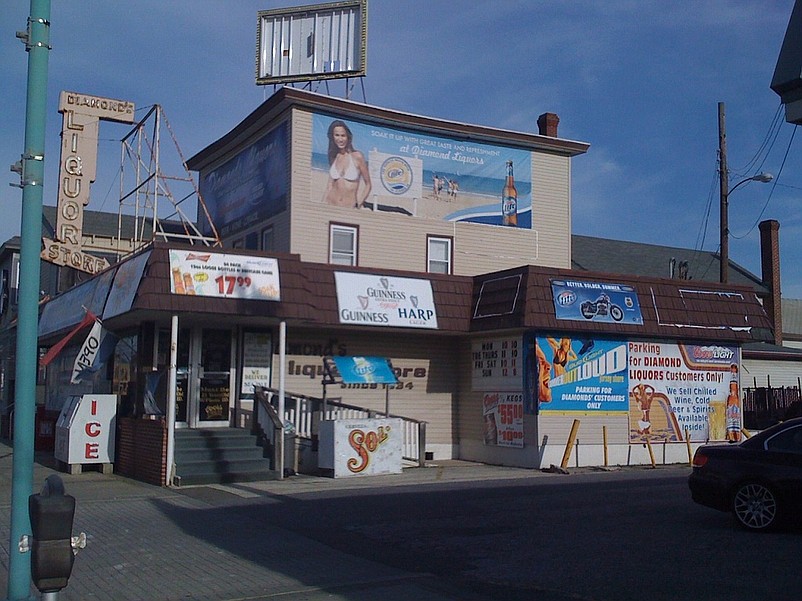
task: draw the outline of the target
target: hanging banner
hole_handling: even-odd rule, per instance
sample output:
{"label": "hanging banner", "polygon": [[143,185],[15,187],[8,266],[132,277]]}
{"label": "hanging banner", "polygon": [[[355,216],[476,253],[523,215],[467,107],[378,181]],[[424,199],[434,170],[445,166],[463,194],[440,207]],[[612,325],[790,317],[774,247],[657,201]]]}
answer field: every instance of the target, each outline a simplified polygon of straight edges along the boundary
{"label": "hanging banner", "polygon": [[624,284],[563,280],[551,280],[552,293],[556,319],[561,320],[572,320],[643,325],[643,320],[636,291],[633,287]]}
{"label": "hanging banner", "polygon": [[171,293],[176,294],[257,300],[280,301],[280,293],[278,263],[275,258],[271,258],[170,249],[169,253],[171,274]]}

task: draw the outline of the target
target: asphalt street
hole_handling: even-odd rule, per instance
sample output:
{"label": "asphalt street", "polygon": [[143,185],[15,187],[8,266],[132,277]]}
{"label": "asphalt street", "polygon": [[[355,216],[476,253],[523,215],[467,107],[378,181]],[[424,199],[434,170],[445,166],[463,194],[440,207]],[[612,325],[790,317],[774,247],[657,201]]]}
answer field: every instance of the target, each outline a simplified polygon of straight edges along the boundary
{"label": "asphalt street", "polygon": [[[60,476],[78,504],[74,532],[86,531],[89,544],[78,555],[70,582],[59,598],[66,600],[93,599],[242,601],[246,600],[467,601],[488,599],[558,601],[576,600],[797,599],[802,581],[798,564],[802,535],[797,529],[763,536],[738,530],[730,516],[692,504],[687,491],[687,465],[613,470],[573,470],[567,475],[459,462],[444,462],[424,468],[405,469],[403,474],[342,479],[295,476],[282,481],[166,489],[96,472]],[[0,445],[0,562],[0,586],[6,590],[11,449]],[[41,456],[34,473],[35,493],[53,469]]]}

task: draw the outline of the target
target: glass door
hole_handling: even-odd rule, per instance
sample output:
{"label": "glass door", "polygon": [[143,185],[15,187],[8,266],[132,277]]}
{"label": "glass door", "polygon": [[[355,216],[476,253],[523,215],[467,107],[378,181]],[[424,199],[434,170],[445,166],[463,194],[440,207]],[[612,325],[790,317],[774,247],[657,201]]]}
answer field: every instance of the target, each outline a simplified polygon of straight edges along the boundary
{"label": "glass door", "polygon": [[196,407],[192,412],[197,420],[197,425],[224,425],[229,423],[230,417],[231,379],[232,335],[231,330],[221,330],[204,328],[197,331],[196,337],[199,360],[196,372],[197,392],[191,396],[196,402]]}

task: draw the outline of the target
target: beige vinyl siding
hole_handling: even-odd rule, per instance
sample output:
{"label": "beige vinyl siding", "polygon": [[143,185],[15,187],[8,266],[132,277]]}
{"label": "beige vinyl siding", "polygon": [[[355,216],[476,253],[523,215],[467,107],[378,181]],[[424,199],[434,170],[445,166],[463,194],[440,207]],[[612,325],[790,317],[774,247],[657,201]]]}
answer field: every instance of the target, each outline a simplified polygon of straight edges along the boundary
{"label": "beige vinyl siding", "polygon": [[802,377],[802,361],[776,361],[754,360],[742,360],[742,369],[740,379],[741,387],[768,387],[770,382],[771,387],[781,387],[785,386],[794,387],[798,386]]}
{"label": "beige vinyl siding", "polygon": [[474,275],[528,264],[564,268],[570,266],[569,158],[543,153],[532,153],[533,200],[535,207],[535,230],[530,230],[463,222],[457,223],[420,218],[399,214],[324,205],[321,191],[313,188],[311,173],[312,113],[294,109],[292,119],[292,191],[290,252],[299,254],[304,261],[329,263],[329,231],[331,222],[359,227],[358,266],[426,272],[427,235],[453,238],[453,274],[458,275]]}
{"label": "beige vinyl siding", "polygon": [[538,261],[530,264],[560,268],[571,268],[570,242],[571,238],[570,158],[544,153],[532,153],[532,203],[533,207],[532,224],[533,229],[538,232]]}
{"label": "beige vinyl siding", "polygon": [[[451,446],[454,437],[453,408],[458,367],[454,340],[445,337],[390,331],[378,327],[368,332],[289,330],[287,336],[286,376],[285,389],[289,392],[320,398],[323,394],[322,383],[322,355],[356,355],[389,357],[395,370],[401,370],[400,386],[389,389],[389,407],[392,414],[427,422],[427,447],[431,445]],[[381,412],[385,410],[385,389],[380,385],[355,385],[349,386],[327,385],[327,398],[341,398],[342,402]],[[273,374],[275,388],[278,382],[278,373]],[[273,362],[278,367],[278,356],[274,355]]]}

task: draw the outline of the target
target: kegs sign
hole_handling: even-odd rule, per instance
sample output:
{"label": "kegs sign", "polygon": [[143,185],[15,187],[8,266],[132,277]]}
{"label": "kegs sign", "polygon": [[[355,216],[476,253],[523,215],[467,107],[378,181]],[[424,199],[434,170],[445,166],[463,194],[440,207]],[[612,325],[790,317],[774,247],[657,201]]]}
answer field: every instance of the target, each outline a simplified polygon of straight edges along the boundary
{"label": "kegs sign", "polygon": [[49,262],[94,274],[108,267],[106,259],[87,255],[81,251],[84,207],[89,203],[90,184],[95,181],[98,143],[99,120],[129,123],[134,122],[134,106],[131,102],[62,91],[59,100],[59,111],[62,115],[62,138],[59,173],[57,212],[55,228],[55,240],[43,238],[44,248],[40,258]]}

